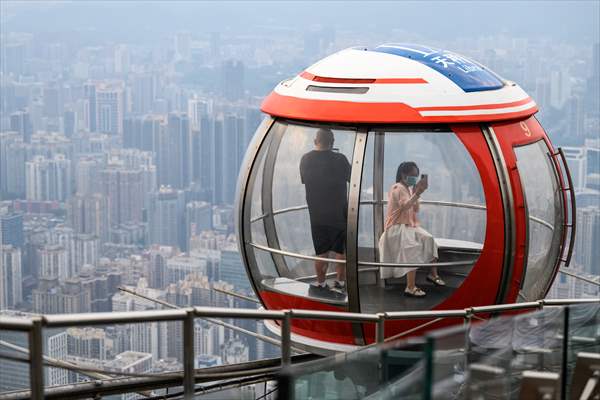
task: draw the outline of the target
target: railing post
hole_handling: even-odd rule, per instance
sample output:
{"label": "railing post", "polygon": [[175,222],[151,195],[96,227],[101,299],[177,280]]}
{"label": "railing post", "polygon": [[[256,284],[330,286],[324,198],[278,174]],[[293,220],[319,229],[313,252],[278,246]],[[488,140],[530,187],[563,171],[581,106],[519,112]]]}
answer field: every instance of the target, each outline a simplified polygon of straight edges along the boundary
{"label": "railing post", "polygon": [[43,320],[39,317],[32,317],[32,321],[33,325],[28,334],[29,343],[30,373],[31,399],[34,400],[43,400],[44,396],[44,381],[43,358],[43,337],[42,326]]}
{"label": "railing post", "polygon": [[281,354],[282,366],[287,366],[291,365],[291,320],[292,312],[289,310],[285,310],[283,318],[281,322]]}
{"label": "railing post", "polygon": [[376,324],[376,340],[377,344],[381,344],[384,343],[385,337],[385,325],[386,315],[383,313],[379,313],[377,314],[378,320]]}
{"label": "railing post", "polygon": [[561,366],[560,397],[561,400],[567,400],[567,385],[568,379],[567,375],[568,371],[569,354],[570,336],[570,306],[563,306],[563,329],[562,352]]}
{"label": "railing post", "polygon": [[184,400],[193,400],[195,393],[195,367],[194,363],[195,359],[194,350],[194,310],[187,310],[187,315],[183,321],[183,361],[184,375],[183,379],[184,387]]}
{"label": "railing post", "polygon": [[464,317],[463,325],[465,329],[465,341],[464,370],[466,371],[469,367],[469,356],[471,352],[470,333],[471,326],[473,314],[473,311],[471,307],[465,309],[466,313]]}
{"label": "railing post", "polygon": [[473,315],[474,315],[472,307],[470,307],[465,309],[466,314],[465,315],[463,323],[467,328],[470,328],[470,326],[472,319]]}

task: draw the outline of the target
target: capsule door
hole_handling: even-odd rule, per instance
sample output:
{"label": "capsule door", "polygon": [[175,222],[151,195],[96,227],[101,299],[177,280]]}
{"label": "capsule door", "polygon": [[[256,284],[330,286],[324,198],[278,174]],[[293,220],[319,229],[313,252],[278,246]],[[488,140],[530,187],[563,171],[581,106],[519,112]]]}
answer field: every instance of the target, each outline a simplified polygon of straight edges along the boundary
{"label": "capsule door", "polygon": [[511,277],[504,302],[523,301],[536,301],[545,297],[561,264],[565,260],[562,256],[566,253],[567,227],[566,218],[573,220],[573,216],[567,216],[567,204],[566,189],[562,174],[567,164],[561,167],[556,153],[542,127],[533,116],[525,120],[497,123],[490,125],[503,153],[514,198],[513,209],[515,220],[515,235],[514,261]]}
{"label": "capsule door", "polygon": [[[255,147],[255,153],[251,156],[249,172],[245,178],[245,188],[240,201],[244,206],[244,212],[240,219],[243,230],[243,245],[250,273],[257,292],[267,309],[304,309],[330,311],[347,311],[349,301],[345,292],[319,288],[315,284],[322,268],[330,286],[333,282],[337,271],[346,271],[346,259],[341,256],[345,251],[348,193],[356,135],[356,129],[327,125],[314,125],[275,119]],[[350,323],[294,319],[292,327],[293,332],[311,338],[328,342],[354,344],[357,336]],[[339,180],[331,179],[331,185],[337,185],[338,200],[324,197],[320,191],[329,192],[318,186],[309,188],[315,174],[327,181],[329,176],[340,176]],[[322,133],[333,140],[332,147],[326,152],[327,157],[317,149],[317,137]]]}

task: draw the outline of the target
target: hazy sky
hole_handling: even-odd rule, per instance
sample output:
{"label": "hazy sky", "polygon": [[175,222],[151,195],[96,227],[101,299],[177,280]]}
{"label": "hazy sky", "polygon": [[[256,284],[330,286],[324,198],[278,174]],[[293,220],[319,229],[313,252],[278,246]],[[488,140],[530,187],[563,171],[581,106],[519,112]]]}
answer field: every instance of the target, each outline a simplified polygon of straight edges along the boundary
{"label": "hazy sky", "polygon": [[181,30],[196,32],[229,31],[235,33],[247,33],[264,26],[278,26],[295,30],[320,25],[331,25],[338,29],[358,32],[362,29],[383,32],[394,29],[411,32],[437,41],[450,37],[478,36],[506,32],[512,36],[545,37],[572,42],[594,42],[600,40],[600,1],[460,1],[400,2],[291,2],[232,2],[164,1],[144,2],[140,1],[70,2],[33,1],[19,2],[2,0],[2,31],[61,32],[76,30],[102,32],[110,39],[146,39]]}

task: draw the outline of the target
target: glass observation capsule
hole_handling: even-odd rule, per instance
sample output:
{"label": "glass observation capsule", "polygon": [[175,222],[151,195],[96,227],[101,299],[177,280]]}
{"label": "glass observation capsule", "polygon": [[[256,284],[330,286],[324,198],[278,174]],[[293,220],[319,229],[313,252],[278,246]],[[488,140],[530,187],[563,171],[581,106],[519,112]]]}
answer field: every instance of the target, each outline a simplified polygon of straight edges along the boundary
{"label": "glass observation capsule", "polygon": [[[303,309],[371,313],[402,311],[457,309],[473,306],[538,300],[545,296],[560,266],[568,263],[574,230],[566,164],[536,119],[537,105],[517,84],[503,79],[480,64],[453,52],[408,44],[386,44],[373,49],[351,48],[326,57],[295,77],[280,83],[263,103],[262,110],[267,116],[254,136],[240,174],[237,199],[237,225],[240,251],[257,295],[266,309]],[[375,341],[375,324],[303,320],[292,322],[293,341],[308,348],[343,350]],[[460,323],[460,319],[445,319],[422,328],[426,320],[405,320],[386,322],[385,337]]]}

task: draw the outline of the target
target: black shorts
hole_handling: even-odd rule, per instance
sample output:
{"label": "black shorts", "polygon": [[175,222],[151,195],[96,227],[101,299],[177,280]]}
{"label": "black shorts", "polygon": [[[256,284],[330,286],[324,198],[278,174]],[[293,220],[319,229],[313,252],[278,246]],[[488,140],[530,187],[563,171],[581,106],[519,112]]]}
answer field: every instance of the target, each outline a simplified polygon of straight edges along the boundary
{"label": "black shorts", "polygon": [[311,225],[311,230],[314,248],[317,255],[323,254],[332,251],[341,254],[345,254],[346,242],[346,227],[342,228],[333,226]]}

